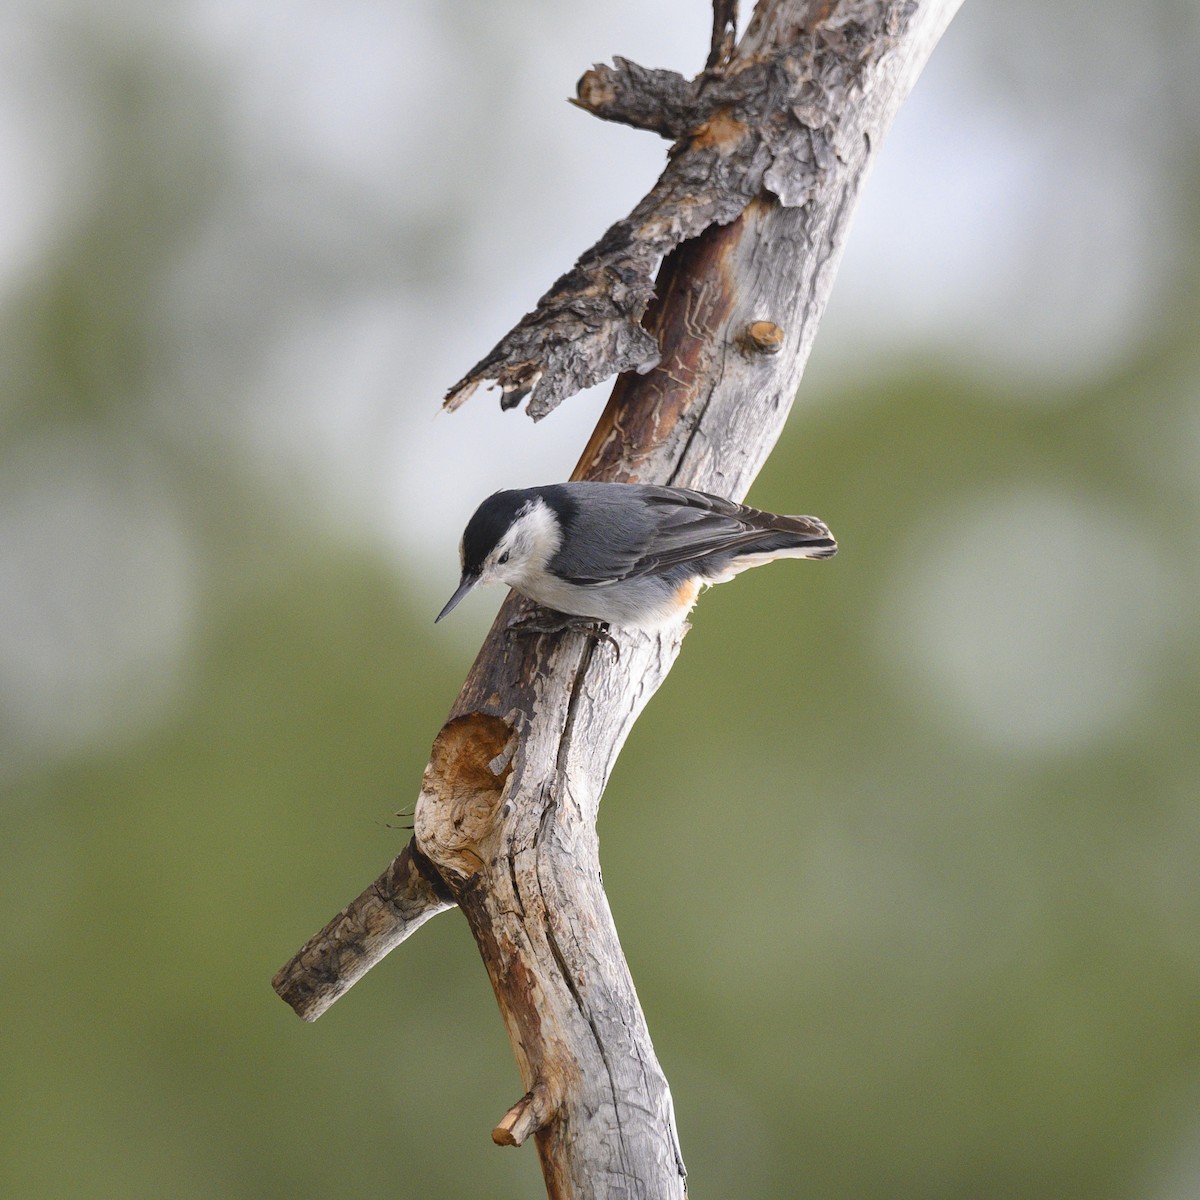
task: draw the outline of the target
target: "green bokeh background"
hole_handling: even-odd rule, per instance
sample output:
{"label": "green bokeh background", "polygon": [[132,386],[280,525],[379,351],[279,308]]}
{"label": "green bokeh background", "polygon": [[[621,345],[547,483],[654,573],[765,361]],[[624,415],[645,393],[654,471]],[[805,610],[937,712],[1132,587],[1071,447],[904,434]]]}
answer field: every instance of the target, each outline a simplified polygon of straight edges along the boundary
{"label": "green bokeh background", "polygon": [[[844,546],[835,562],[758,571],[704,598],[678,665],[633,732],[609,787],[601,819],[606,888],[675,1101],[694,1196],[1008,1200],[1200,1196],[1200,708],[1198,355],[1200,266],[1185,220],[1164,252],[1174,264],[1152,324],[1101,371],[1013,385],[970,362],[911,348],[862,386],[822,362],[751,496],[763,507],[820,512]],[[103,140],[71,230],[4,301],[2,450],[11,473],[30,447],[66,437],[82,467],[157,481],[131,505],[173,515],[188,543],[190,618],[180,654],[115,678],[86,736],[54,738],[22,718],[21,679],[41,678],[37,647],[4,687],[3,922],[2,1195],[22,1198],[529,1197],[541,1191],[535,1152],[494,1149],[487,1133],[521,1088],[466,922],[452,912],[425,928],[312,1027],[297,1022],[267,985],[276,967],[397,853],[428,749],[478,643],[479,613],[445,636],[429,622],[452,566],[431,579],[421,552],[401,553],[330,514],[296,471],[267,469],[240,445],[239,362],[211,350],[254,340],[261,306],[289,303],[289,264],[214,302],[207,316],[225,339],[168,328],[161,298],[198,225],[235,176],[217,76],[188,56],[186,31],[170,24],[133,37],[135,6],[111,27],[68,6],[55,11],[63,54],[77,57]],[[9,617],[45,610],[47,630],[113,566],[83,551],[57,575],[2,576]],[[347,275],[431,275],[463,248],[434,221],[396,232],[386,269],[341,247],[326,251]],[[301,263],[305,303],[338,305],[346,282]],[[1169,156],[1180,193],[1194,187],[1197,143],[1180,137]],[[438,346],[434,382],[449,383],[481,346]],[[1075,676],[1096,681],[1077,718],[1054,707]],[[214,413],[205,437],[172,415],[189,404]],[[88,622],[63,634],[71,654],[90,654]],[[131,605],[125,625],[153,624],[153,595]],[[1030,524],[1043,498],[1056,527]]]}

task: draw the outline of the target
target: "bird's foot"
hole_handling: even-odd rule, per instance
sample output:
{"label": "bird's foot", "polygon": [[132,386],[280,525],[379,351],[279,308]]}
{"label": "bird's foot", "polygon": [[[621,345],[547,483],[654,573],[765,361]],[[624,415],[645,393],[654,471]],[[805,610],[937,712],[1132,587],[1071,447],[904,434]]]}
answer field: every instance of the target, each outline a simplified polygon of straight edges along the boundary
{"label": "bird's foot", "polygon": [[605,643],[613,649],[615,662],[620,660],[620,645],[612,634],[608,623],[591,618],[562,613],[552,610],[540,609],[525,614],[510,623],[505,630],[507,636],[550,634],[571,631],[583,632],[596,644]]}

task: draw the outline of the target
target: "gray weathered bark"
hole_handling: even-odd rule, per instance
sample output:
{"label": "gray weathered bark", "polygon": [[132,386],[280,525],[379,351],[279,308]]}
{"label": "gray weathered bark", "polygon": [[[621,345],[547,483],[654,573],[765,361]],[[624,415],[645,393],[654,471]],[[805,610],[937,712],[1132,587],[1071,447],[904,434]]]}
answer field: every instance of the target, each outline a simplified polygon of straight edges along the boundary
{"label": "gray weathered bark", "polygon": [[[580,387],[633,365],[645,373],[622,375],[574,475],[581,478],[667,482],[742,498],[783,427],[828,294],[861,182],[878,142],[961,0],[762,0],[744,38],[730,56],[731,4],[719,0],[710,68],[696,81],[623,63],[589,72],[580,83],[581,106],[676,138],[664,176],[626,222],[619,223],[454,390],[447,403],[455,407],[483,380],[499,381],[508,408],[527,395],[535,418]],[[676,659],[682,635],[614,631],[619,649],[575,631],[513,638],[506,629],[528,602],[508,597],[433,748],[416,809],[414,842],[388,871],[279,972],[274,985],[302,1017],[312,1019],[424,919],[456,901],[467,915],[497,995],[527,1092],[492,1132],[500,1144],[518,1144],[534,1133],[551,1197],[679,1197],[687,1194],[669,1090],[656,1059],[601,885],[595,822],[603,789],[626,735]]]}

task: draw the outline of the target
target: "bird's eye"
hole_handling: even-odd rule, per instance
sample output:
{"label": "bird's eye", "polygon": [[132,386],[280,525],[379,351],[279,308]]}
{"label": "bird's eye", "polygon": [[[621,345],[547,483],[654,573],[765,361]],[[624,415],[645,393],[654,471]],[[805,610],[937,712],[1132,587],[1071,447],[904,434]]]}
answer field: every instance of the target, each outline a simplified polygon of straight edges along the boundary
{"label": "bird's eye", "polygon": [[510,553],[506,550],[498,557],[497,564],[503,565],[509,561]]}

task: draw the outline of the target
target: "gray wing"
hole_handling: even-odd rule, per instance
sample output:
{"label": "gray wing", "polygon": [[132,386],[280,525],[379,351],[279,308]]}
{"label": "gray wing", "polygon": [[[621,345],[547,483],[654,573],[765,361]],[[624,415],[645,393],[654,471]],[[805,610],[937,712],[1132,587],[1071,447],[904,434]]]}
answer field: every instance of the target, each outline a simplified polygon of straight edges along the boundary
{"label": "gray wing", "polygon": [[783,516],[764,512],[718,497],[686,489],[653,486],[576,483],[564,486],[577,504],[565,543],[549,564],[555,573],[579,585],[596,585],[665,572],[683,564],[694,564],[702,574],[706,565],[715,571],[738,554],[770,553],[789,547],[817,543],[828,544],[830,554],[836,547],[826,527],[815,518]]}

